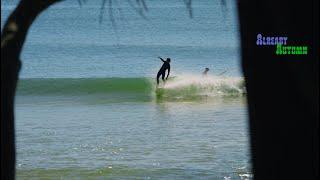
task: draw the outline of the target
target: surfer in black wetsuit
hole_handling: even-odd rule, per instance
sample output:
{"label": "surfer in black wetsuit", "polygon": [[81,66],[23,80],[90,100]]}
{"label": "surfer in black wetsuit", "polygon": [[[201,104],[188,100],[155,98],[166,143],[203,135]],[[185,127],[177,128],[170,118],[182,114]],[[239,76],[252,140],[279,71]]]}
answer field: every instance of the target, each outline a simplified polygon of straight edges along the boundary
{"label": "surfer in black wetsuit", "polygon": [[[168,79],[170,72],[170,63],[171,59],[169,58],[166,59],[166,61],[164,60],[160,57],[158,57],[163,63],[163,64],[159,71],[158,70],[157,79],[157,85],[159,85],[159,79],[161,75],[163,82]],[[165,73],[167,69],[168,71],[168,73],[166,79],[165,78]]]}
{"label": "surfer in black wetsuit", "polygon": [[208,72],[210,69],[209,68],[205,68],[204,72],[203,73],[202,72],[203,76],[207,76]]}

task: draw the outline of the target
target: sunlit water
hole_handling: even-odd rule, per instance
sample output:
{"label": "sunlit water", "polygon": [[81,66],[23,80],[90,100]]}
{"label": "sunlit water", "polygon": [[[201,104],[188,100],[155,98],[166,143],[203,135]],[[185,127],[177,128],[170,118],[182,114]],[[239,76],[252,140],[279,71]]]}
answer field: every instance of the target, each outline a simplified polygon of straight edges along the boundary
{"label": "sunlit water", "polygon": [[[245,95],[239,62],[239,43],[237,30],[236,8],[233,1],[227,1],[227,8],[223,7],[220,1],[193,1],[193,19],[189,17],[183,1],[146,1],[148,6],[147,19],[142,18],[126,1],[118,1],[122,14],[115,6],[114,11],[116,26],[112,28],[107,7],[102,24],[98,24],[101,1],[90,1],[80,8],[76,1],[69,0],[54,6],[42,14],[31,28],[22,56],[23,64],[16,102],[17,179],[40,179],[44,178],[59,179],[68,179],[78,177],[82,179],[209,179],[247,179],[250,175],[250,156],[248,146],[247,117]],[[157,56],[172,57],[172,78],[161,90],[156,90],[154,78],[161,63]],[[15,1],[2,0],[1,13],[2,17],[1,26],[15,5]],[[206,66],[210,68],[209,77],[202,77],[201,73]],[[227,70],[223,77],[217,74]]]}

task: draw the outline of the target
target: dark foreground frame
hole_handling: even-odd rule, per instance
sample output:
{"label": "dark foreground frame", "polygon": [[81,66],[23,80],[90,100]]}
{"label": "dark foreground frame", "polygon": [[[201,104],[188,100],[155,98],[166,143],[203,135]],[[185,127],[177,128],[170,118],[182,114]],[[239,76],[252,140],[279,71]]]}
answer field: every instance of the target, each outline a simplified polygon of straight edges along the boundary
{"label": "dark foreground frame", "polygon": [[[242,63],[248,95],[249,114],[250,122],[251,146],[253,169],[255,179],[318,179],[319,173],[319,71],[319,0],[307,0],[303,1],[293,0],[238,0],[240,24],[242,55]],[[290,55],[276,56],[274,47],[259,47],[255,44],[258,32],[270,36],[287,36],[289,45],[307,45],[309,50],[307,55]]]}
{"label": "dark foreground frame", "polygon": [[[238,0],[241,38],[242,65],[246,82],[247,94],[249,109],[249,119],[253,170],[255,179],[319,179],[319,173],[319,80],[319,0],[304,1],[292,0]],[[15,147],[14,124],[14,100],[20,65],[20,55],[29,27],[37,16],[48,7],[59,0],[22,0],[7,21],[1,34],[1,179],[15,179]],[[255,45],[257,33],[266,34],[270,36],[288,36],[293,45],[305,45],[309,47],[308,55],[298,56],[276,56],[273,48],[262,48]]]}

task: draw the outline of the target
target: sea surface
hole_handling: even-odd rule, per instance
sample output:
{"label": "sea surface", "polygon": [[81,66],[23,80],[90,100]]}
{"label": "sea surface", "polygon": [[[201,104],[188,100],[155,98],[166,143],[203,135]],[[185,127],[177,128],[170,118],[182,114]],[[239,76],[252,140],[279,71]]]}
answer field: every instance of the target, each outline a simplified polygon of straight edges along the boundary
{"label": "sea surface", "polygon": [[[21,58],[23,64],[17,92],[15,113],[16,119],[17,179],[224,179],[252,179],[247,124],[246,92],[240,67],[239,37],[236,5],[233,0],[204,0],[192,1],[192,18],[183,0],[146,0],[147,9],[137,3],[138,1],[113,0],[110,7],[109,0],[102,8],[102,0],[88,0],[80,6],[77,0],[66,0],[51,7],[40,15],[31,28],[25,44]],[[161,83],[160,88],[156,88],[155,77],[162,63],[158,57],[171,58],[171,77],[165,84]],[[9,14],[17,4],[17,0],[1,0],[1,29]],[[206,67],[211,68],[207,77],[201,74]]]}

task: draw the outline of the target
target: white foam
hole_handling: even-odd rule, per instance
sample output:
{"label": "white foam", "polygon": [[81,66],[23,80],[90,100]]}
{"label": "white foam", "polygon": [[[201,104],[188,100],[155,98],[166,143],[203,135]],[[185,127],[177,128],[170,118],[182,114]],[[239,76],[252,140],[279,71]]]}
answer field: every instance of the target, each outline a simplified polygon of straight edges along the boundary
{"label": "white foam", "polygon": [[165,90],[158,94],[163,98],[174,100],[178,100],[203,99],[203,98],[207,100],[211,97],[237,97],[241,96],[245,94],[245,90],[243,80],[243,78],[239,77],[234,77],[216,76],[210,75],[206,76],[189,74],[183,74],[176,77],[170,79],[161,87]]}
{"label": "white foam", "polygon": [[243,80],[243,78],[237,77],[232,77],[212,76],[186,75],[182,75],[178,77],[175,77],[174,79],[167,81],[164,87],[165,88],[169,89],[183,87],[192,85],[205,86],[215,86],[223,84],[231,86],[235,86]]}
{"label": "white foam", "polygon": [[243,78],[239,77],[233,77],[211,76],[207,76],[195,75],[185,74],[170,80],[166,82],[164,88],[170,90],[176,90],[188,88],[192,87],[197,89],[200,96],[201,95],[206,95],[210,96],[215,95],[224,95],[228,93],[244,93],[243,80]]}

